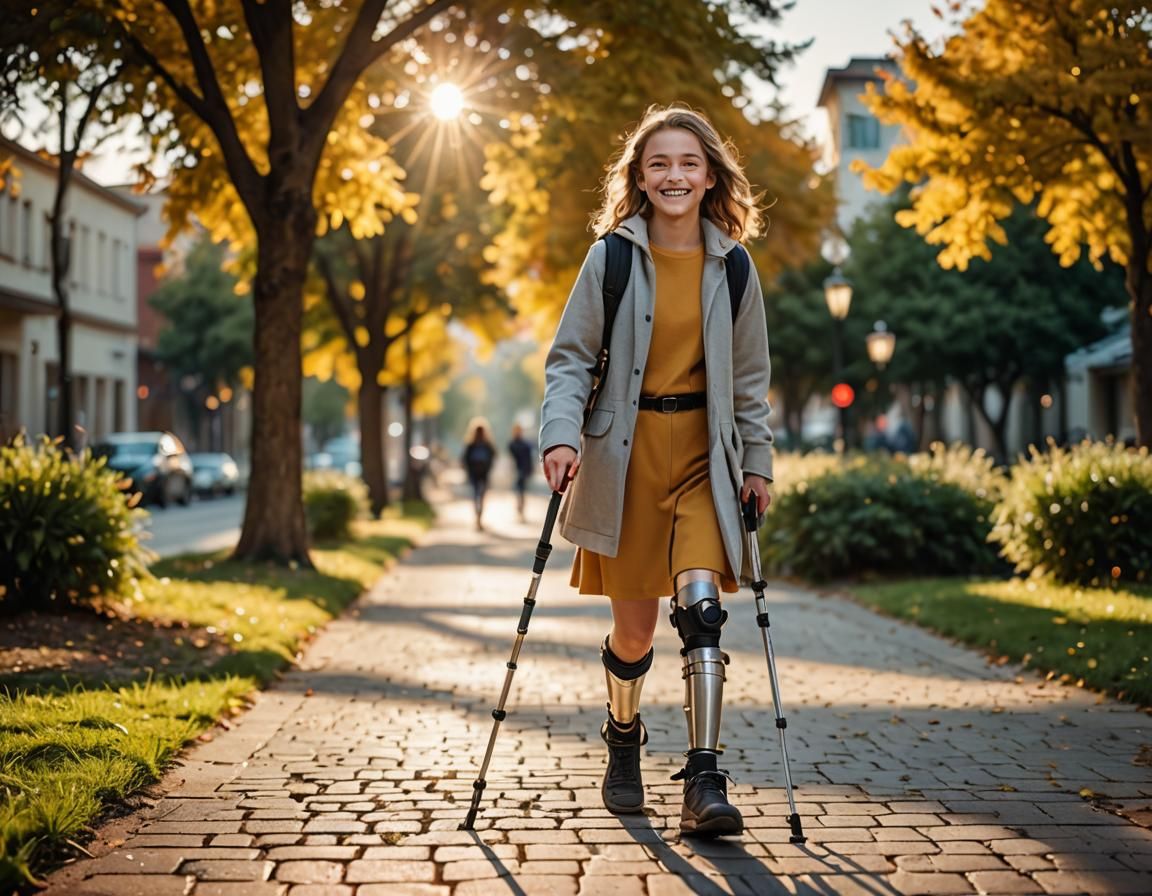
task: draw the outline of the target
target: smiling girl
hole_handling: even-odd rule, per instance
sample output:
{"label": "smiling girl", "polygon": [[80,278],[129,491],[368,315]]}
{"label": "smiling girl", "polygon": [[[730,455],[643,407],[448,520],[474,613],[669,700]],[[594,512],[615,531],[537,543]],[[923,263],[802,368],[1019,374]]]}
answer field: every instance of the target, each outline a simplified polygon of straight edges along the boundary
{"label": "smiling girl", "polygon": [[706,836],[741,833],[742,815],[727,799],[726,775],[717,765],[726,657],[718,646],[726,614],[719,593],[737,591],[737,578],[751,573],[743,547],[739,502],[754,494],[761,513],[769,506],[773,440],[768,424],[769,355],[762,292],[753,267],[737,306],[729,300],[726,259],[738,242],[759,234],[762,217],[734,150],[698,112],[676,105],[650,108],[609,168],[593,227],[599,236],[614,232],[629,241],[633,264],[610,338],[610,364],[595,408],[583,424],[594,364],[603,337],[605,242],[594,243],[572,290],[547,361],[540,444],[545,475],[555,491],[571,479],[561,517],[561,534],[579,546],[571,578],[580,593],[608,595],[614,623],[600,650],[607,680],[608,716],[600,730],[609,752],[602,794],[606,808],[617,813],[639,813],[645,804],[639,757],[648,735],[639,715],[640,691],[653,659],[653,640],[662,598],[671,597],[671,620],[681,638],[689,748],[685,766],[675,778],[684,782],[681,831]]}

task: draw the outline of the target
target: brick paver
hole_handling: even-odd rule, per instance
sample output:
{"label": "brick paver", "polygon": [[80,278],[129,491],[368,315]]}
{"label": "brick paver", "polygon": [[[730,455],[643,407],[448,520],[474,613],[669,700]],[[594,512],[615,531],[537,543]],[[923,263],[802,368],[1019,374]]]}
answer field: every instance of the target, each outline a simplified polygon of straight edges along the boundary
{"label": "brick paver", "polygon": [[[743,837],[705,843],[678,838],[679,784],[670,781],[685,745],[678,643],[670,626],[661,625],[642,710],[651,737],[643,760],[649,800],[645,815],[616,819],[601,807],[603,676],[597,650],[609,623],[606,601],[574,595],[566,584],[572,552],[559,542],[546,572],[493,760],[476,833],[458,831],[469,802],[526,589],[539,525],[513,523],[509,498],[494,496],[488,533],[473,532],[463,502],[443,504],[441,523],[399,567],[311,644],[302,662],[225,732],[189,751],[165,781],[155,806],[105,828],[92,848],[100,857],[70,866],[50,878],[49,894],[308,896],[468,896],[472,894],[675,896],[679,894],[1152,894],[1152,773],[1134,760],[1152,739],[1150,717],[1138,710],[1007,667],[839,599],[775,583],[769,596],[798,802],[809,843],[789,844],[779,753],[764,659],[749,591],[731,599],[723,647],[731,655],[722,763],[737,781],[731,792],[748,822]],[[542,520],[542,497],[529,507]]]}

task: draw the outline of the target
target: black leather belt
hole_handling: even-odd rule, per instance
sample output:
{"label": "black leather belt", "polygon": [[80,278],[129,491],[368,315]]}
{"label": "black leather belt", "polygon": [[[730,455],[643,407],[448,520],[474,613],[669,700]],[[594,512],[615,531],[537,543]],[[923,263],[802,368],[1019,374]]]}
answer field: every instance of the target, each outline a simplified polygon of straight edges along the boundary
{"label": "black leather belt", "polygon": [[641,396],[638,403],[639,410],[659,411],[665,413],[692,410],[706,407],[706,391],[666,396]]}

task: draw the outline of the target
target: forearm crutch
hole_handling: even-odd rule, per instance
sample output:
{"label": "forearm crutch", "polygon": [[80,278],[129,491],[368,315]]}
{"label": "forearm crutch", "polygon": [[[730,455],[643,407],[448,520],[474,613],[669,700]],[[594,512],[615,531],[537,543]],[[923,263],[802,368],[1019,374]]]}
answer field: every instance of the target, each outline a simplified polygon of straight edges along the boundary
{"label": "forearm crutch", "polygon": [[791,813],[786,819],[791,829],[790,843],[802,844],[806,841],[794,799],[785,734],[787,722],[783,714],[765,594],[767,583],[763,580],[758,535],[759,518],[756,495],[752,493],[744,504],[742,509],[753,575],[751,586],[754,591],[758,622],[767,659],[775,716],[775,721],[779,736],[786,786],[786,794]]}
{"label": "forearm crutch", "polygon": [[517,665],[517,661],[536,601],[535,597],[543,571],[552,549],[550,539],[562,498],[562,491],[553,491],[540,540],[536,549],[532,578],[523,606],[510,658],[506,665],[506,674],[497,707],[491,712],[494,722],[478,778],[474,783],[470,808],[459,830],[473,830],[481,798],[487,782],[485,778],[493,753],[496,739],[501,723],[506,716],[505,706]]}

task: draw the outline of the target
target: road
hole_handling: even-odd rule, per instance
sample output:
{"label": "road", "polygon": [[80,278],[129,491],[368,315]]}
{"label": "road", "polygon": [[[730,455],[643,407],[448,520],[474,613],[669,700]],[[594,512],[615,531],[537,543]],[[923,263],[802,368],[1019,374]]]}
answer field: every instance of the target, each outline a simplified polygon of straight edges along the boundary
{"label": "road", "polygon": [[233,496],[195,500],[188,506],[171,505],[164,509],[151,507],[144,528],[149,534],[145,542],[147,547],[163,558],[182,553],[211,551],[231,547],[238,540],[245,504],[245,492]]}

